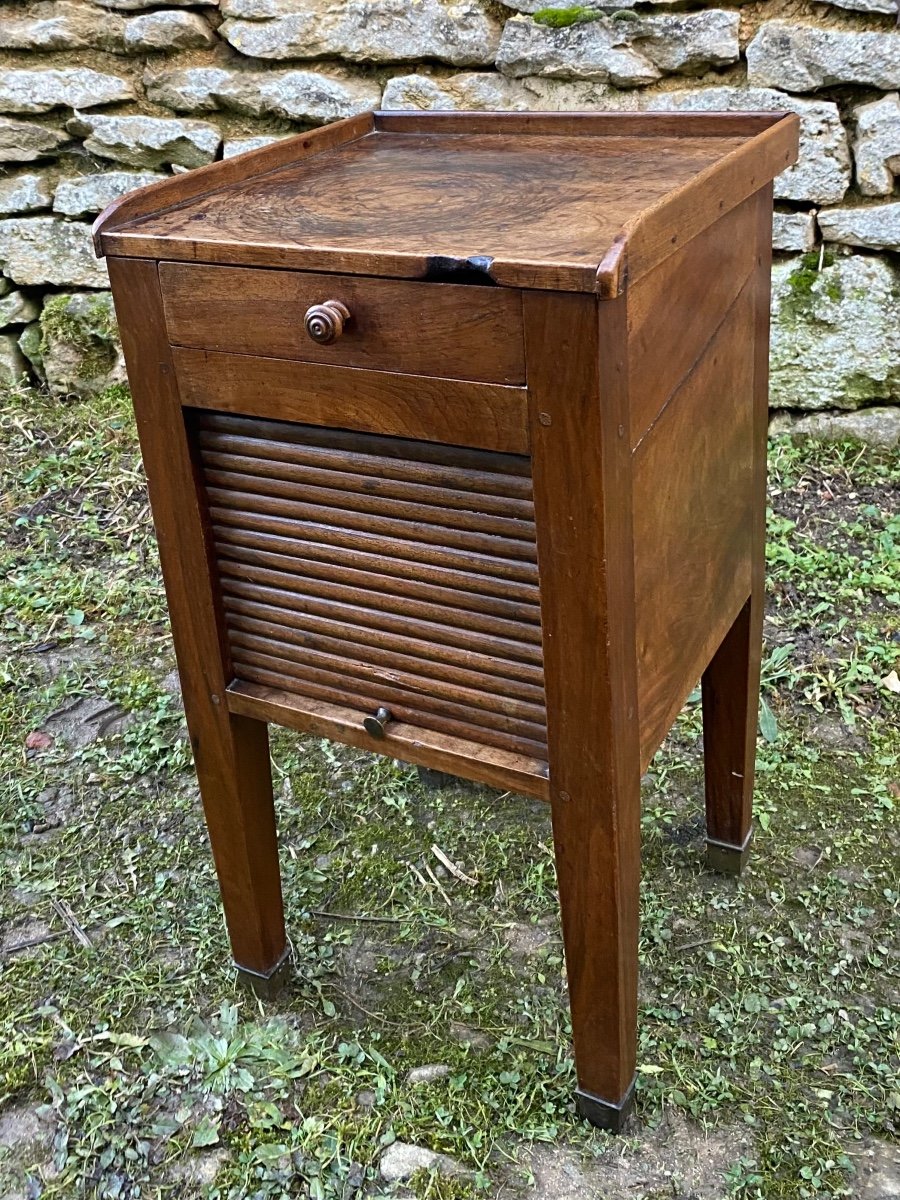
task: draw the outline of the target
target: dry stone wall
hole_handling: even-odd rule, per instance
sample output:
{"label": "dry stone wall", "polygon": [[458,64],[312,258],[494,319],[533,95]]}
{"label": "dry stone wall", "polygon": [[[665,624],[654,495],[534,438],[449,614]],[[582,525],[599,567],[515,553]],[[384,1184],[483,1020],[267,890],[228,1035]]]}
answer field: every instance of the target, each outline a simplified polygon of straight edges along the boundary
{"label": "dry stone wall", "polygon": [[105,204],[134,187],[366,109],[640,110],[657,111],[788,109],[801,117],[801,159],[775,184],[772,397],[780,428],[847,430],[881,443],[900,442],[900,0],[774,0],[706,5],[687,0],[592,0],[574,7],[565,0],[267,0],[0,0],[0,380],[9,383],[31,374],[60,394],[90,394],[124,377],[104,265],[93,258],[88,225]]}

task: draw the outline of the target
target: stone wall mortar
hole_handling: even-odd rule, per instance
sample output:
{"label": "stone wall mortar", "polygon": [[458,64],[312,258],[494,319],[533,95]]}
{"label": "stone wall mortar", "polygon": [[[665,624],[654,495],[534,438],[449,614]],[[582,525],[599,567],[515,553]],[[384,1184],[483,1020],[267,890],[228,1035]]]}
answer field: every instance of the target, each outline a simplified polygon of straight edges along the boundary
{"label": "stone wall mortar", "polygon": [[215,0],[18,0],[0,5],[0,296],[0,379],[10,383],[26,370],[59,393],[89,393],[122,376],[103,267],[92,259],[87,230],[96,212],[129,188],[368,108],[597,110],[790,109],[801,118],[801,160],[776,182],[773,408],[845,411],[900,403],[900,345],[894,336],[900,292],[900,0],[780,0],[703,4],[690,0],[591,0],[582,8],[545,0]]}

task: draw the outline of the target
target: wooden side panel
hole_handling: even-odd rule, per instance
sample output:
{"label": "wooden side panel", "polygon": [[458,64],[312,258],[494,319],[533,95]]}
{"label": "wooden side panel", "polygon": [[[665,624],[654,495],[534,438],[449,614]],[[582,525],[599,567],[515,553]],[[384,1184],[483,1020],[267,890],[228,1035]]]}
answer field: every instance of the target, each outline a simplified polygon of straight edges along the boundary
{"label": "wooden side panel", "polygon": [[640,442],[676,388],[700,359],[714,334],[755,268],[757,258],[755,228],[756,200],[753,196],[666,259],[629,289],[628,308],[632,449]]}
{"label": "wooden side panel", "polygon": [[[546,758],[540,617],[529,461],[525,458],[196,411],[191,422],[211,524],[218,581],[234,678],[346,708],[361,722],[384,706],[396,721],[535,758]],[[390,725],[384,743],[370,748],[391,750]]]}
{"label": "wooden side panel", "polygon": [[752,333],[754,344],[752,453],[753,457],[751,579],[751,594],[737,621],[704,674],[702,682],[706,787],[707,830],[713,861],[726,869],[741,869],[750,833],[758,722],[759,688],[765,596],[765,536],[768,405],[769,327],[771,274],[771,239],[772,185],[766,186],[756,197],[755,234],[758,261],[752,286],[755,294]]}
{"label": "wooden side panel", "polygon": [[642,763],[647,764],[750,593],[752,552],[755,544],[754,484],[755,480],[754,345],[756,289],[752,281],[746,285],[697,366],[678,389],[634,454],[635,597]]}
{"label": "wooden side panel", "polygon": [[394,111],[374,112],[374,122],[376,131],[400,133],[419,132],[558,135],[587,137],[732,136],[755,137],[782,119],[783,114],[771,112],[578,112],[486,112]]}
{"label": "wooden side panel", "polygon": [[190,349],[173,349],[172,354],[183,404],[189,406],[265,418],[277,417],[310,425],[361,431],[525,455],[530,447],[525,389],[490,384],[440,380],[421,376],[393,375],[383,372]]}
{"label": "wooden side panel", "polygon": [[[170,341],[180,346],[401,373],[520,385],[526,380],[520,294],[503,289],[270,270],[162,262],[160,272]],[[330,345],[320,345],[305,332],[304,319],[308,308],[331,299],[342,302],[351,313],[342,334]]]}
{"label": "wooden side panel", "polygon": [[627,223],[629,276],[632,284],[737,205],[756,194],[779,174],[797,160],[799,145],[799,116],[788,112],[768,128],[707,167],[685,183],[672,189],[662,202],[649,205],[635,218]]}

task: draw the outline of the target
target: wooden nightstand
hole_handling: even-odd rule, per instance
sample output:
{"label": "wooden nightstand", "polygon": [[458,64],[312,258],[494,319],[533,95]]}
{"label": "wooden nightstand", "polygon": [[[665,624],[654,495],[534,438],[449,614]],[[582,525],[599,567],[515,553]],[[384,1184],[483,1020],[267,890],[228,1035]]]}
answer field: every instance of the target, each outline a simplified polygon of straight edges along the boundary
{"label": "wooden nightstand", "polygon": [[749,846],[762,617],[771,179],[796,159],[798,118],[773,114],[542,115],[538,114],[367,114],[146,188],[113,205],[96,222],[97,251],[108,256],[157,531],[190,734],[236,965],[262,985],[281,967],[286,951],[266,729],[271,721],[551,802],[581,1112],[598,1126],[620,1128],[633,1096],[637,1010],[640,777],[697,680],[702,676],[709,862],[719,870],[739,871]]}

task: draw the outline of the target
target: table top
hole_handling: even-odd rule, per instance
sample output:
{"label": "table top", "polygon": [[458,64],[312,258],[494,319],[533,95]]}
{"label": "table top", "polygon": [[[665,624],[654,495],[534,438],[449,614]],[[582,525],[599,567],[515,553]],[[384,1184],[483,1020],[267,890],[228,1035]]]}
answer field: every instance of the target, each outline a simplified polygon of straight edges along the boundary
{"label": "table top", "polygon": [[390,114],[367,114],[159,183],[123,199],[101,215],[95,228],[100,252],[155,258],[269,266],[617,294],[622,285],[626,260],[643,271],[770,180],[796,156],[797,118],[780,114]]}

